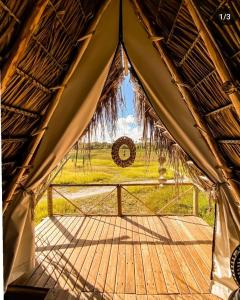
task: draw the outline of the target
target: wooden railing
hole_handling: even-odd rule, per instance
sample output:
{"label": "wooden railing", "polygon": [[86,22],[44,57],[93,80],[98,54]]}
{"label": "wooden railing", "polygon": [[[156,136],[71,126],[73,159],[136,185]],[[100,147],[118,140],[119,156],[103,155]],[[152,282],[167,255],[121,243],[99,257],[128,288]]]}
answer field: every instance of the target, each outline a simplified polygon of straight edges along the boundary
{"label": "wooden railing", "polygon": [[[53,191],[58,194],[72,205],[84,215],[90,215],[89,211],[86,213],[81,210],[73,201],[69,199],[63,194],[56,189],[59,187],[112,187],[114,188],[107,196],[111,195],[117,189],[117,212],[118,216],[123,216],[122,207],[122,190],[127,192],[139,201],[150,210],[151,210],[142,200],[128,191],[125,187],[142,186],[176,186],[175,182],[169,181],[164,181],[160,183],[159,182],[149,183],[132,183],[110,184],[99,183],[81,184],[53,184],[49,185],[47,193],[48,209],[48,215],[51,216],[53,215]],[[191,186],[190,189],[178,195],[161,208],[160,213],[164,209],[178,200],[181,196],[185,194],[191,189],[193,189],[193,195],[192,208],[193,206],[192,214],[198,217],[199,205],[199,189],[193,183],[189,182],[182,182],[177,184],[180,186]],[[108,197],[104,197],[104,199]]]}

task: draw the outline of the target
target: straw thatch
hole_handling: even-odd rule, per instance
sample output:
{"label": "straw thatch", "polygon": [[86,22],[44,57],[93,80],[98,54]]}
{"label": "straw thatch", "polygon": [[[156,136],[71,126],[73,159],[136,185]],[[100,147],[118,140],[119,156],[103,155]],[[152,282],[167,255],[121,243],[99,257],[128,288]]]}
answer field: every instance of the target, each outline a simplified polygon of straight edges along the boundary
{"label": "straw thatch", "polygon": [[[83,42],[78,40],[84,35],[96,13],[99,7],[100,1],[94,1],[90,2],[73,0],[63,1],[50,0],[44,10],[37,26],[19,60],[15,70],[2,95],[2,145],[3,167],[3,193],[10,183],[12,177],[16,175],[26,156],[34,135],[37,131],[46,114],[48,107],[62,83],[65,75],[73,60],[77,49],[80,48]],[[32,1],[15,1],[9,0],[4,3],[0,0],[0,32],[6,33],[1,36],[0,45],[0,54],[2,65],[7,65],[8,59],[10,54],[9,50],[13,47],[19,33],[26,25],[26,20],[33,11],[29,8],[34,6]],[[25,166],[28,170],[31,166]]]}
{"label": "straw thatch", "polygon": [[[48,111],[49,106],[53,101],[73,61],[77,51],[84,41],[79,41],[89,27],[99,9],[102,1],[66,0],[35,1],[29,0],[20,1],[14,0],[0,1],[0,64],[3,69],[2,76],[3,83],[2,106],[2,143],[3,165],[3,191],[6,191],[20,171],[25,170],[20,178],[22,184],[27,176],[31,163],[23,166],[23,162],[29,154],[34,137],[39,134],[39,129]],[[139,5],[153,30],[163,39],[155,43],[156,47],[164,48],[182,80],[176,83],[180,90],[185,89],[190,94],[193,106],[197,108],[198,116],[206,128],[201,130],[210,147],[218,157],[219,167],[238,184],[240,179],[240,126],[236,101],[240,77],[238,69],[240,60],[239,41],[240,31],[239,24],[233,20],[230,25],[221,25],[216,17],[219,11],[226,9],[234,16],[239,16],[240,6],[240,0],[229,1],[197,0],[186,1],[172,0],[132,0],[134,6]],[[208,32],[212,37],[213,46],[221,53],[220,57],[212,54],[212,49],[203,38],[200,31],[187,6],[189,2],[195,3],[203,20],[208,27]],[[112,121],[117,113],[114,104],[116,85],[111,85],[111,78],[116,80],[117,74],[109,77],[109,84],[111,100],[105,105],[106,112],[112,111]],[[224,73],[216,67],[215,57],[219,58],[219,64],[230,72],[232,80],[223,80]],[[95,123],[101,118],[99,113],[94,116]],[[104,103],[105,98],[103,94],[99,103]],[[100,112],[104,106],[99,104],[98,111]],[[145,28],[147,23],[140,17]]]}

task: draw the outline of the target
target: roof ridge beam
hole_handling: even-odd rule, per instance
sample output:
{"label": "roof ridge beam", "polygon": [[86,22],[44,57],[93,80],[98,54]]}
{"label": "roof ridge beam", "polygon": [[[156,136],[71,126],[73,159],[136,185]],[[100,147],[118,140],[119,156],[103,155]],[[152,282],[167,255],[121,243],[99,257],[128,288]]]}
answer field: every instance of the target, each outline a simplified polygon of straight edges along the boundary
{"label": "roof ridge beam", "polygon": [[28,17],[22,25],[22,30],[19,35],[14,46],[13,47],[8,60],[5,64],[2,71],[2,80],[1,95],[3,94],[16,69],[18,63],[22,55],[26,49],[31,38],[38,24],[47,4],[49,0],[38,0],[34,6],[33,4],[32,10],[29,11]]}
{"label": "roof ridge beam", "polygon": [[[208,52],[211,59],[224,85],[230,82],[233,87],[234,85],[234,81],[229,69],[227,66],[225,61],[219,48],[216,44],[214,39],[208,28],[195,4],[194,0],[186,0],[186,6],[199,32]],[[234,107],[239,118],[240,118],[240,95],[235,86],[228,94],[229,97]]]}

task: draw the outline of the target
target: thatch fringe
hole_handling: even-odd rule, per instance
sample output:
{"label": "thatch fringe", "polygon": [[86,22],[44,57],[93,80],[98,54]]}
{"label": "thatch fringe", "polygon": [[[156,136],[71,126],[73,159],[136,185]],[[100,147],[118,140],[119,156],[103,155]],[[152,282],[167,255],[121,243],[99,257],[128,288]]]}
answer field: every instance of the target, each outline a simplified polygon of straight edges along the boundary
{"label": "thatch fringe", "polygon": [[93,136],[96,136],[98,127],[101,127],[101,133],[103,138],[106,130],[107,130],[110,136],[113,136],[116,130],[116,126],[119,114],[119,109],[123,106],[124,100],[121,93],[120,88],[122,82],[124,78],[124,72],[122,52],[122,48],[120,46],[116,53],[113,63],[112,63],[108,77],[106,81],[100,98],[95,112],[90,122],[84,132],[79,142],[82,143],[86,142],[89,146],[86,148],[91,149],[90,145]]}

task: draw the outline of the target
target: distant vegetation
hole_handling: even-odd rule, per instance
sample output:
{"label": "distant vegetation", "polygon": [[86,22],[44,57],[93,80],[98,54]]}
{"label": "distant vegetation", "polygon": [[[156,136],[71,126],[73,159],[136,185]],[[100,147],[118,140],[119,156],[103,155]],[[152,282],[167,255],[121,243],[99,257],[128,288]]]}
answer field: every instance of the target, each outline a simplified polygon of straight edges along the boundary
{"label": "distant vegetation", "polygon": [[[136,159],[133,165],[127,168],[121,168],[115,165],[111,158],[111,151],[110,147],[107,143],[106,145],[95,145],[95,149],[91,150],[91,161],[85,152],[84,161],[81,153],[76,161],[76,153],[74,150],[70,159],[55,179],[54,183],[62,184],[77,183],[119,183],[132,181],[155,180],[159,179],[157,156],[152,152],[150,162],[145,158],[145,152],[138,148]],[[152,213],[157,212],[169,202],[173,198],[188,190],[189,186],[184,186],[145,187],[140,186],[138,187],[129,187],[127,188],[132,194],[141,199],[146,206],[151,209]],[[74,197],[73,201],[85,212],[94,207],[93,213],[112,213],[116,212],[116,190],[111,196],[106,198],[104,202],[97,204],[100,200],[107,196],[108,192],[81,198]],[[174,204],[166,208],[162,213],[179,214],[192,214],[192,189],[182,197]],[[123,201],[123,211],[128,214],[135,213],[150,213],[147,208],[124,190],[122,195]],[[199,215],[207,222],[213,226],[214,215],[213,210],[209,211],[207,195],[200,191],[199,198]],[[54,196],[54,213],[65,214],[77,213],[77,209],[65,200],[55,193]],[[46,194],[37,206],[35,212],[35,222],[38,223],[47,215],[47,207]],[[64,192],[71,194],[76,193],[83,188],[64,188]],[[168,167],[165,177],[168,179],[173,178],[174,171]]]}

